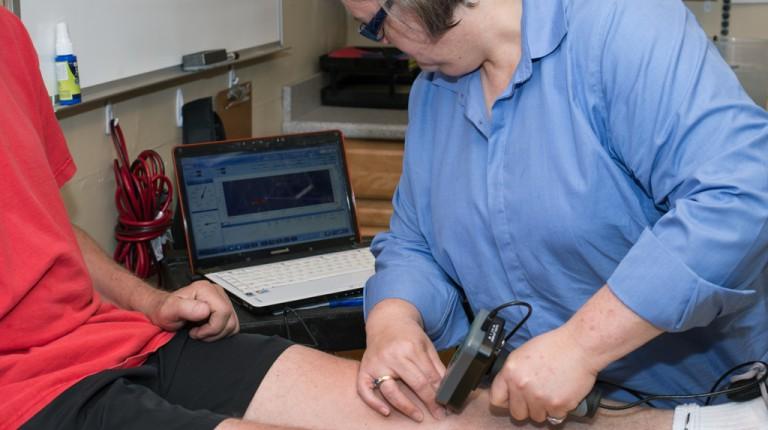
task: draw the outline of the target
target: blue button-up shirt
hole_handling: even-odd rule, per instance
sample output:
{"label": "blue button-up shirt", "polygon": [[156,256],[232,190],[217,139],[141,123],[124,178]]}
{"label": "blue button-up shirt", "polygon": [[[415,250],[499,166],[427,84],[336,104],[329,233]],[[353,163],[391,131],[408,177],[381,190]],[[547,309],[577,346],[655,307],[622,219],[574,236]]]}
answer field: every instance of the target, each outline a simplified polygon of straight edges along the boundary
{"label": "blue button-up shirt", "polygon": [[[510,300],[525,300],[533,305],[532,319],[510,340],[512,346],[564,324],[604,283],[632,311],[667,332],[606,369],[600,377],[651,393],[705,392],[724,371],[741,362],[768,358],[768,171],[768,114],[750,100],[692,15],[679,0],[527,0],[523,2],[522,57],[509,86],[487,112],[479,71],[455,79],[438,73],[423,73],[412,87],[403,175],[393,201],[395,209],[389,232],[377,236],[372,246],[378,270],[366,285],[366,310],[387,297],[411,301],[421,311],[426,331],[440,349],[459,343],[469,325],[461,304],[462,292],[473,310],[490,309]],[[512,323],[522,319],[521,308],[509,308],[501,314]]]}

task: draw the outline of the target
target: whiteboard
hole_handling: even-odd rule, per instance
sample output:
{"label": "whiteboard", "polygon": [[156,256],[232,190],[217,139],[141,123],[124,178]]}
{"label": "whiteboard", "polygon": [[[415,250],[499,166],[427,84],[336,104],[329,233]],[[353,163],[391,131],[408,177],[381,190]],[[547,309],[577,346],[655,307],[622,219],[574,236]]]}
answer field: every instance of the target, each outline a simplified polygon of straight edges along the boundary
{"label": "whiteboard", "polygon": [[30,34],[39,56],[41,70],[50,94],[55,94],[54,58],[55,54],[55,30],[57,22],[63,21],[67,23],[75,54],[78,58],[81,87],[85,88],[178,65],[183,55],[203,50],[223,48],[232,51],[261,46],[282,41],[282,0],[28,0],[20,0],[20,15]]}

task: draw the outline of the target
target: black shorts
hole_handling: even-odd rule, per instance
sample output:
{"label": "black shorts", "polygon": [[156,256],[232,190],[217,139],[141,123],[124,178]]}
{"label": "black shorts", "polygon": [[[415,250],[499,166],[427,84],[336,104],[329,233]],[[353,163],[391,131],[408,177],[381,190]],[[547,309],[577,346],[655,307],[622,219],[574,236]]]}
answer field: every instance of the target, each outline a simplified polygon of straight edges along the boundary
{"label": "black shorts", "polygon": [[65,391],[25,424],[22,429],[187,429],[212,429],[226,418],[243,416],[256,390],[273,363],[291,343],[279,337],[268,337],[252,334],[241,334],[214,342],[202,342],[191,339],[186,331],[182,331],[150,357],[143,365],[135,368],[104,371],[86,378]]}

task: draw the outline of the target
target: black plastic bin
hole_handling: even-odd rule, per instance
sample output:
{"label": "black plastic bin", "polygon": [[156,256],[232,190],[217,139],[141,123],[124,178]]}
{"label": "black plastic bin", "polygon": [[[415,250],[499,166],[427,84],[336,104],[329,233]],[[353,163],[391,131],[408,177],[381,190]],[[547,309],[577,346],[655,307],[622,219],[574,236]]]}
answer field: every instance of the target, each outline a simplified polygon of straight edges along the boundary
{"label": "black plastic bin", "polygon": [[335,106],[399,109],[407,109],[408,96],[411,84],[419,72],[417,65],[397,48],[387,47],[348,47],[320,56],[320,69],[329,75],[329,84],[322,89],[321,98],[323,104]]}

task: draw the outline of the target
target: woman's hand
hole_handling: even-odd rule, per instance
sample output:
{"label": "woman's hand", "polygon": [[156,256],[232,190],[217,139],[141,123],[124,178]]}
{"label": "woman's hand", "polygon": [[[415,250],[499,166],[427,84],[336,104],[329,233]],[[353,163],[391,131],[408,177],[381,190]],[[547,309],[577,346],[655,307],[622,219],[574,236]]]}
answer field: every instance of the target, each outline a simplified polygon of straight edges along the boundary
{"label": "woman's hand", "polygon": [[533,338],[511,353],[507,359],[502,369],[495,378],[491,387],[491,402],[494,406],[508,410],[513,418],[520,421],[528,419],[542,423],[547,417],[564,418],[588,395],[595,383],[599,365],[593,362],[592,358],[578,343],[578,338],[569,334],[564,326],[560,328]]}
{"label": "woman's hand", "polygon": [[[371,310],[366,324],[367,348],[362,360],[357,382],[358,393],[364,402],[373,409],[386,416],[390,414],[392,406],[418,423],[423,420],[423,412],[406,393],[398,380],[414,393],[436,419],[444,418],[445,410],[435,402],[436,391],[445,372],[445,368],[440,359],[432,343],[423,330],[418,310],[410,303],[397,299],[389,299],[379,303]],[[381,383],[378,387],[374,387],[374,380],[385,375],[393,378]]]}
{"label": "woman's hand", "polygon": [[510,354],[502,370],[496,377],[491,388],[491,404],[509,410],[512,417],[519,420],[530,419],[540,422],[548,417],[563,418],[586,397],[594,385],[597,373],[616,360],[633,351],[663,332],[636,314],[616,297],[608,286],[604,286],[594,295],[561,327],[532,339]]}
{"label": "woman's hand", "polygon": [[239,332],[239,321],[230,301],[221,287],[207,281],[197,281],[187,286],[172,292],[157,291],[149,302],[144,312],[153,323],[166,330],[175,331],[181,328],[188,323],[194,323],[194,327],[189,330],[190,338],[206,341],[214,341]]}

